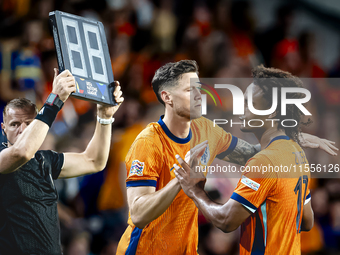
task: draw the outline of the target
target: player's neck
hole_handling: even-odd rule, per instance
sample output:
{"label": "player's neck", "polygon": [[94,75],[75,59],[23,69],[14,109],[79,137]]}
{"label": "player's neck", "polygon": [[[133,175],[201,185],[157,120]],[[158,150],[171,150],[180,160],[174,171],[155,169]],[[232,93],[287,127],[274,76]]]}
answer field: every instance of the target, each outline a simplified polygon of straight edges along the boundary
{"label": "player's neck", "polygon": [[166,125],[172,134],[179,138],[185,138],[189,135],[190,127],[190,121],[189,121],[185,118],[174,114],[170,114],[166,112],[165,113],[163,120],[163,121]]}
{"label": "player's neck", "polygon": [[259,134],[255,134],[256,136],[260,142],[261,146],[261,150],[265,149],[271,141],[273,139],[278,136],[286,135],[284,131],[280,130],[277,129],[277,127],[273,127],[266,130],[262,133],[262,135]]}

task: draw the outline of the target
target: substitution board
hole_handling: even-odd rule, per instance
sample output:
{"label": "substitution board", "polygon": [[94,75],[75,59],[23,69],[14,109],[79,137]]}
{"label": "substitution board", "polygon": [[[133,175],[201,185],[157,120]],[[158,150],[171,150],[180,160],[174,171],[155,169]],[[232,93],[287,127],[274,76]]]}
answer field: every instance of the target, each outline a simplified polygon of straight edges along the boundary
{"label": "substitution board", "polygon": [[109,52],[106,39],[104,28],[101,22],[59,11],[49,12],[49,20],[55,45],[59,70],[61,72],[68,69],[76,79],[76,92],[71,95],[80,99],[87,100],[102,104],[116,105],[113,95],[114,88],[113,84],[114,80]]}

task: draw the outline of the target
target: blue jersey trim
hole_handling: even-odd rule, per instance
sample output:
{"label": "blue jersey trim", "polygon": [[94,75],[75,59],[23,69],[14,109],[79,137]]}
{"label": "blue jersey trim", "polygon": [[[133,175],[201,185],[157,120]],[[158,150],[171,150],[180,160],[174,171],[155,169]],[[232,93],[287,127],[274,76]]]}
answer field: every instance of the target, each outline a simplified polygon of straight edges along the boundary
{"label": "blue jersey trim", "polygon": [[226,155],[230,154],[235,148],[238,142],[238,138],[234,136],[232,136],[232,139],[230,145],[226,151],[225,150]]}
{"label": "blue jersey trim", "polygon": [[255,233],[254,240],[251,252],[251,255],[264,255],[265,253],[264,234],[264,232],[262,226],[260,217],[258,212],[255,213],[256,217]]}
{"label": "blue jersey trim", "polygon": [[277,140],[283,139],[284,140],[290,140],[290,137],[285,135],[280,135],[282,136],[278,136],[272,139],[268,145],[265,147],[267,147],[273,142]]}
{"label": "blue jersey trim", "polygon": [[135,255],[136,253],[137,248],[140,237],[142,233],[143,229],[138,229],[140,228],[135,227],[132,232],[131,235],[130,242],[128,247],[125,253],[125,255]]}
{"label": "blue jersey trim", "polygon": [[151,186],[156,187],[157,183],[157,181],[153,180],[139,180],[135,181],[130,181],[126,182],[126,186],[127,188],[130,187],[148,186]]}
{"label": "blue jersey trim", "polygon": [[238,138],[234,136],[232,136],[232,139],[228,148],[228,149],[223,152],[219,154],[218,153],[218,158],[221,159],[225,158],[228,155],[232,152],[233,152],[236,147],[236,146],[238,142]]}
{"label": "blue jersey trim", "polygon": [[261,206],[261,210],[263,217],[264,234],[264,245],[266,248],[267,236],[268,231],[267,220],[267,215],[266,204],[266,200]]}
{"label": "blue jersey trim", "polygon": [[233,199],[237,201],[246,207],[251,211],[254,213],[257,209],[257,207],[255,206],[247,200],[235,192],[234,191],[231,197],[231,199]]}
{"label": "blue jersey trim", "polygon": [[189,133],[187,137],[185,138],[181,138],[177,137],[171,133],[171,132],[163,121],[162,118],[163,120],[164,115],[162,115],[159,120],[158,123],[162,128],[163,130],[170,139],[177,143],[182,144],[188,143],[190,141],[192,134],[191,128],[190,130],[189,128]]}
{"label": "blue jersey trim", "polygon": [[311,193],[309,193],[306,197],[305,201],[306,200],[311,198]]}

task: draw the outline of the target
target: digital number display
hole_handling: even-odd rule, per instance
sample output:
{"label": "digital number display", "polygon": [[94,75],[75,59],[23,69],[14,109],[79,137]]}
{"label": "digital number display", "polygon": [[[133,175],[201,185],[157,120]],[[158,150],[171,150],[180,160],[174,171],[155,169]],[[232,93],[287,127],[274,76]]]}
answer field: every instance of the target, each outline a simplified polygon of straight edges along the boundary
{"label": "digital number display", "polygon": [[107,83],[108,82],[107,77],[107,68],[105,62],[100,35],[98,27],[87,23],[83,23],[85,38],[86,43],[92,72],[93,79],[103,83]]}
{"label": "digital number display", "polygon": [[58,63],[60,71],[67,69],[76,77],[76,92],[72,93],[72,96],[83,99],[105,104],[115,105],[112,93],[115,87],[110,85],[114,80],[111,66],[111,62],[105,35],[103,24],[100,22],[63,12],[57,11],[49,13],[50,19],[50,23],[57,54]]}
{"label": "digital number display", "polygon": [[88,78],[88,73],[87,73],[85,61],[83,48],[80,35],[78,23],[77,21],[69,18],[63,17],[62,18],[62,22],[64,30],[66,41],[68,42],[67,46],[68,52],[70,59],[71,70],[70,70],[72,74],[81,76],[85,78]]}
{"label": "digital number display", "polygon": [[[86,48],[88,53],[90,66],[92,74],[92,78],[97,81],[103,83],[108,83],[107,73],[104,55],[98,26],[82,22],[82,25],[85,37],[85,43],[84,48]],[[71,73],[87,78],[89,77],[87,70],[84,56],[83,45],[80,34],[78,21],[67,17],[62,17],[62,22],[66,39],[68,48],[68,53],[70,57]]]}

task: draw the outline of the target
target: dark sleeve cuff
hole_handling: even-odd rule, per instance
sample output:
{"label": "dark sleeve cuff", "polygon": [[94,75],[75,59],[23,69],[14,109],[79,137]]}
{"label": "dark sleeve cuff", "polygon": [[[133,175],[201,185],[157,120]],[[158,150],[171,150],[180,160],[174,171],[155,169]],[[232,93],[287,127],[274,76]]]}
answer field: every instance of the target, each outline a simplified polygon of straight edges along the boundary
{"label": "dark sleeve cuff", "polygon": [[237,144],[238,140],[238,138],[234,136],[232,136],[232,139],[228,148],[228,149],[218,155],[218,158],[221,159],[225,158],[228,155],[234,150]]}
{"label": "dark sleeve cuff", "polygon": [[157,181],[153,180],[137,180],[135,181],[130,181],[126,182],[126,186],[127,188],[132,187],[149,186],[156,187],[157,183]]}
{"label": "dark sleeve cuff", "polygon": [[231,199],[232,199],[240,203],[250,211],[253,213],[257,210],[257,207],[255,206],[247,200],[238,194],[234,192],[231,197]]}

